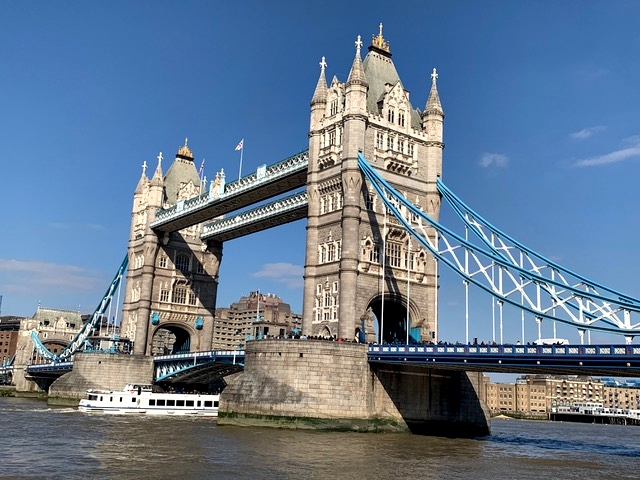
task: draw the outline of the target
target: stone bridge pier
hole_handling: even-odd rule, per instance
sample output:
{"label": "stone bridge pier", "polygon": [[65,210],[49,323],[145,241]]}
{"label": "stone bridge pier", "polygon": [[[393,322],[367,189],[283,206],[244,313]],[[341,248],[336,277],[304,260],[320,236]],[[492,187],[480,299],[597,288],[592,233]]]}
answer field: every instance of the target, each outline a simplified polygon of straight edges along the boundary
{"label": "stone bridge pier", "polygon": [[481,373],[470,373],[402,365],[369,365],[366,345],[322,340],[262,340],[247,342],[244,372],[227,379],[228,387],[222,392],[218,421],[219,425],[265,426],[293,428],[382,432],[410,432],[418,434],[463,437],[475,437],[490,434],[489,411],[481,401],[483,385]]}

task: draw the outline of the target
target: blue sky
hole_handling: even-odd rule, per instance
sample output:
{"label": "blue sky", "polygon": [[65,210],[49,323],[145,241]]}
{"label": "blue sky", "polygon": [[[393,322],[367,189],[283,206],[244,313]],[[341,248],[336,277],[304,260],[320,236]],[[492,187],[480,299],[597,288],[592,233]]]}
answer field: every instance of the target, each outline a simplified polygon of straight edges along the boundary
{"label": "blue sky", "polygon": [[[355,37],[361,34],[366,46],[382,21],[396,67],[415,107],[424,108],[433,66],[439,70],[438,88],[445,115],[444,182],[485,218],[528,246],[575,271],[630,295],[640,296],[636,278],[640,263],[637,253],[640,158],[640,30],[640,2],[600,2],[413,1],[381,2],[250,2],[166,1],[54,2],[3,2],[0,6],[0,143],[4,149],[0,187],[0,291],[3,315],[32,316],[40,301],[42,306],[93,312],[126,253],[133,193],[144,161],[155,167],[158,151],[171,160],[185,137],[209,179],[223,167],[229,181],[237,179],[239,155],[233,148],[244,137],[243,174],[307,148],[309,104],[317,81],[321,56],[326,56],[328,78],[346,79],[353,59]],[[223,308],[251,290],[276,293],[301,313],[305,223],[298,222],[225,244],[218,303]],[[440,337],[464,341],[464,293],[459,279],[442,271]],[[489,338],[486,301],[482,313],[472,314],[471,337]],[[505,321],[505,340],[520,338],[520,318]],[[526,338],[536,338],[535,326],[529,320]],[[574,329],[560,334],[577,342]]]}

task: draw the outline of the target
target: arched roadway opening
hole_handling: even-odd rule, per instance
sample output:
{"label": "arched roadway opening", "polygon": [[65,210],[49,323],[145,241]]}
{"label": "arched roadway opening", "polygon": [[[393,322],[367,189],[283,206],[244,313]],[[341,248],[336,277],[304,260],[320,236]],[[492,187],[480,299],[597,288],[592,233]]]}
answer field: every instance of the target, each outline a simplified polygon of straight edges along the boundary
{"label": "arched roadway opening", "polygon": [[[408,312],[406,300],[402,295],[384,294],[384,303],[382,295],[379,295],[369,302],[369,307],[374,317],[374,326],[376,334],[376,341],[381,343],[390,344],[398,343],[403,344],[407,343],[407,338],[409,343],[416,343],[420,342],[419,333],[414,324],[412,327],[412,320],[415,316],[411,303]],[[406,320],[409,313],[409,322]],[[409,328],[409,336],[407,333],[407,328]]]}
{"label": "arched roadway opening", "polygon": [[151,355],[165,355],[182,353],[186,353],[190,352],[191,344],[191,338],[192,332],[179,325],[171,324],[165,324],[160,326],[154,331],[151,342],[150,349]]}

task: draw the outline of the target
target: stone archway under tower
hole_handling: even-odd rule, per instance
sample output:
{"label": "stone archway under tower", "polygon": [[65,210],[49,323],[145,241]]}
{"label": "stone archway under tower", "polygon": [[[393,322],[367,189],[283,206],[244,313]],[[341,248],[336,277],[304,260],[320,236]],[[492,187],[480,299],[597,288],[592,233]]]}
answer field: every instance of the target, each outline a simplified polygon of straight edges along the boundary
{"label": "stone archway under tower", "polygon": [[171,324],[161,324],[153,332],[149,349],[151,355],[164,355],[182,353],[189,353],[191,349],[192,338],[195,333],[181,325]]}
{"label": "stone archway under tower", "polygon": [[371,322],[374,329],[374,341],[378,343],[391,344],[422,343],[421,333],[423,325],[415,320],[420,318],[419,310],[413,302],[409,300],[409,306],[407,310],[407,300],[402,295],[390,294],[384,294],[384,300],[382,295],[378,295],[369,302],[366,315],[363,315],[363,327],[367,341],[371,341],[371,333],[366,325],[367,316],[373,317]]}

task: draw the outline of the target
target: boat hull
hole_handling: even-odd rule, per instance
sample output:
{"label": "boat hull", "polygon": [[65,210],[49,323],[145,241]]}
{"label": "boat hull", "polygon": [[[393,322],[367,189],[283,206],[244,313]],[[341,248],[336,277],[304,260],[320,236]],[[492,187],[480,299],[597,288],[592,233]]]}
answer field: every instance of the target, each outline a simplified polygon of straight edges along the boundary
{"label": "boat hull", "polygon": [[120,415],[180,416],[201,417],[217,417],[218,409],[219,395],[215,394],[179,393],[160,393],[152,392],[151,386],[127,385],[123,391],[116,391],[88,390],[86,398],[81,400],[77,410],[83,413],[94,413]]}

